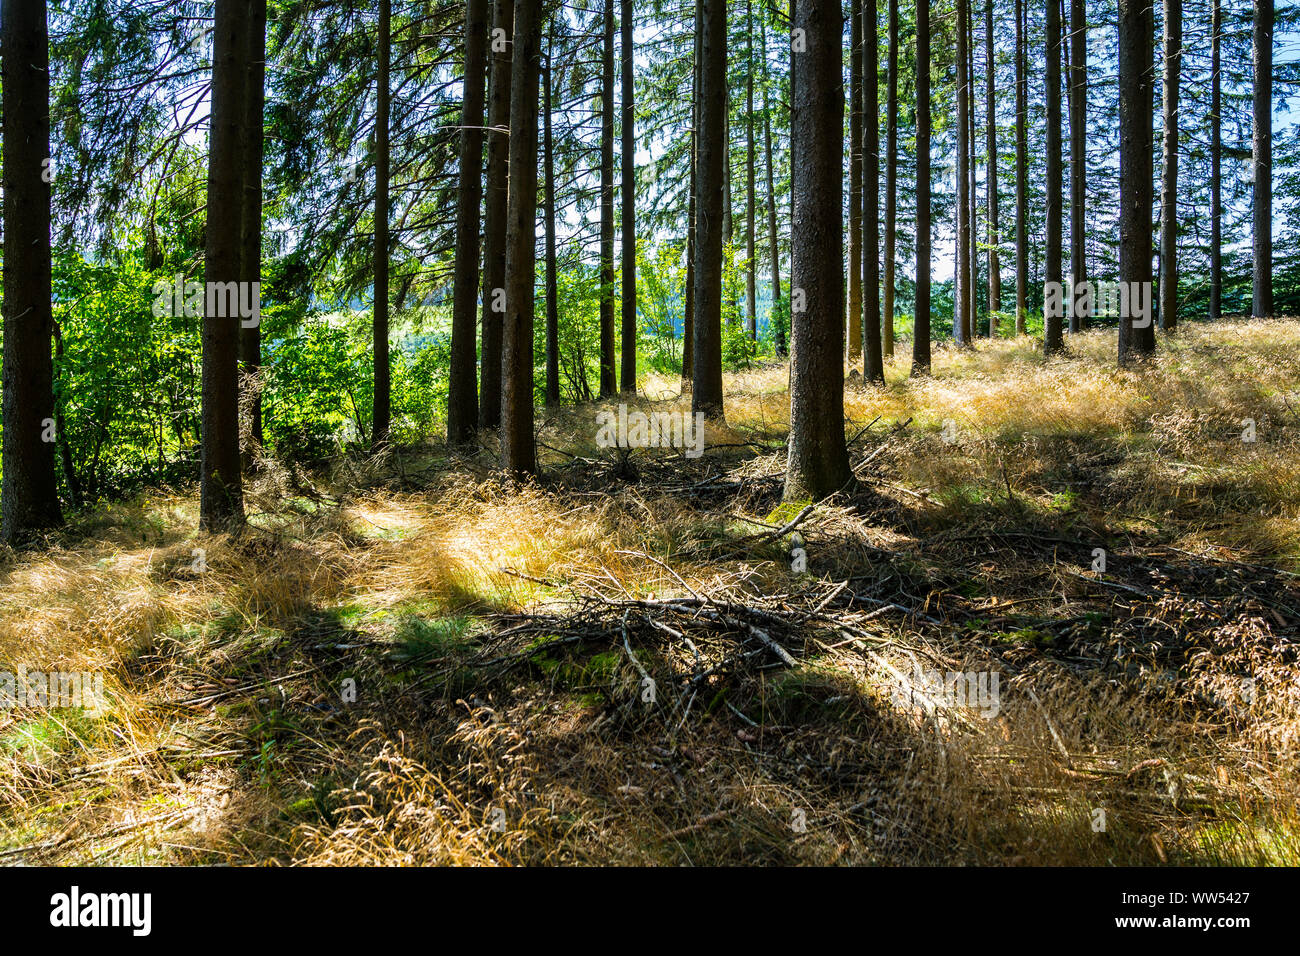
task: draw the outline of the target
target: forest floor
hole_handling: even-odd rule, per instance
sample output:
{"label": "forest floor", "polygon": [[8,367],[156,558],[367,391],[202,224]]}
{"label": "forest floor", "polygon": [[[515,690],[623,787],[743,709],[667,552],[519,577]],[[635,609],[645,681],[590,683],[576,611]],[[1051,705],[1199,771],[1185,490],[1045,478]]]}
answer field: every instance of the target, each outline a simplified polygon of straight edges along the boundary
{"label": "forest floor", "polygon": [[[702,458],[661,449],[622,454],[595,445],[598,404],[560,410],[538,425],[545,479],[521,490],[501,483],[491,441],[473,456],[430,445],[312,473],[268,461],[248,488],[249,529],[236,538],[196,535],[197,494],[162,491],[79,518],[40,549],[0,560],[0,669],[104,671],[110,702],[98,717],[73,710],[0,710],[0,863],[440,864],[445,863],[783,864],[1300,864],[1300,321],[1191,324],[1165,339],[1151,367],[1117,372],[1113,330],[1070,337],[1071,355],[1046,365],[1028,338],[936,351],[933,378],[910,382],[901,350],[884,390],[847,386],[846,415],[858,485],[810,510],[780,502],[788,411],[785,365],[726,376],[728,427],[710,429]],[[964,702],[926,679],[926,672],[979,674],[996,697]],[[679,409],[677,382],[650,377],[637,408]],[[794,571],[791,550],[802,543],[808,569]]]}

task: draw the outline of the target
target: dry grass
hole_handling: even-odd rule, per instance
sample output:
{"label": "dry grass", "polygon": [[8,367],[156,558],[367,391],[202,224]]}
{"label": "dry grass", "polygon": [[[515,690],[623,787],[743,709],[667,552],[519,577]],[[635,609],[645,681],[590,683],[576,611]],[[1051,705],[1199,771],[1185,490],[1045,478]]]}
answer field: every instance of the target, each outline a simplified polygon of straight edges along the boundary
{"label": "dry grass", "polygon": [[[518,489],[493,474],[493,441],[471,457],[430,446],[308,477],[270,462],[250,488],[250,529],[236,539],[195,536],[195,496],[158,494],[97,512],[32,554],[6,556],[0,568],[0,669],[103,671],[111,704],[98,718],[73,710],[0,711],[0,862],[363,864],[746,863],[1300,864],[1295,748],[1300,727],[1300,494],[1300,322],[1272,321],[1185,327],[1148,368],[1115,371],[1113,333],[1072,337],[1070,357],[1046,365],[1027,339],[936,351],[933,377],[911,382],[901,353],[883,390],[849,385],[845,409],[855,462],[873,454],[861,487],[818,507],[799,527],[809,571],[791,571],[788,539],[763,534],[798,511],[780,503],[786,368],[766,367],[727,377],[727,426],[711,426],[703,459],[656,451],[623,457],[595,447],[594,405],[557,411],[540,430],[547,480]],[[899,679],[920,669],[998,672],[1001,706],[995,717],[898,693]],[[667,612],[654,603],[697,595],[714,607],[752,607],[789,662],[736,619]],[[677,383],[651,376],[640,405],[678,409]],[[1108,552],[1104,577],[1090,571],[1094,547]],[[653,706],[642,699],[646,674],[660,690]]]}

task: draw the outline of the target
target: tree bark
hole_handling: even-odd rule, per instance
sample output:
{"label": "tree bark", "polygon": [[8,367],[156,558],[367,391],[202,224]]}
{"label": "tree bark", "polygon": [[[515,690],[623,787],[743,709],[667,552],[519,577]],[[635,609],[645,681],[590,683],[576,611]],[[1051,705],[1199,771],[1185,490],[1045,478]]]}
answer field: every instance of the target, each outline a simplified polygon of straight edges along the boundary
{"label": "tree bark", "polygon": [[372,445],[377,450],[388,442],[391,417],[391,397],[389,351],[389,279],[390,267],[389,212],[390,150],[389,146],[391,29],[390,0],[379,0],[378,31],[378,64],[375,133],[376,153],[376,181],[374,237],[374,274],[373,340],[374,360]]}
{"label": "tree bark", "polygon": [[554,156],[552,130],[552,84],[550,51],[552,44],[548,38],[548,50],[545,69],[542,75],[544,80],[544,176],[546,283],[546,377],[545,403],[549,407],[559,405],[559,383],[558,309],[554,169]]}
{"label": "tree bark", "polygon": [[[760,38],[763,54],[761,58],[763,87],[764,137],[769,249],[771,272],[773,311],[782,297],[780,272],[779,243],[777,227],[776,193],[774,183],[774,173],[768,86],[767,46],[764,19],[760,17]],[[774,346],[777,357],[784,357],[787,351],[784,332],[774,329]]]}
{"label": "tree bark", "polygon": [[695,0],[694,45],[692,67],[691,102],[691,127],[690,166],[684,302],[682,384],[683,393],[693,388],[694,367],[695,272],[697,243],[697,211],[696,207],[698,176],[699,134],[699,97],[703,23],[702,0]]}
{"label": "tree bark", "polygon": [[916,248],[916,266],[912,376],[929,374],[931,366],[930,327],[930,243],[930,134],[931,128],[930,105],[930,45],[929,0],[916,0],[916,100],[916,215],[917,219]]}
{"label": "tree bark", "polygon": [[1177,328],[1177,295],[1178,279],[1177,256],[1177,192],[1178,170],[1178,111],[1182,34],[1182,0],[1163,0],[1164,33],[1163,110],[1162,145],[1163,158],[1161,184],[1159,321],[1161,328],[1169,333]]}
{"label": "tree bark", "polygon": [[[54,326],[51,301],[51,185],[47,179],[50,159],[49,48],[45,0],[6,0],[2,32],[3,106],[3,477],[0,492],[0,541],[21,546],[32,542],[39,531],[62,524],[55,469],[55,441],[45,439],[55,415],[51,345]],[[217,28],[227,33],[219,39],[219,52],[229,54],[230,14],[236,0],[219,0]],[[238,490],[239,466],[236,421],[230,420],[235,439],[233,479]],[[224,89],[221,103],[228,111],[239,102],[228,103]],[[237,114],[226,118],[237,136]],[[230,353],[231,373],[235,371],[233,347]],[[235,397],[235,382],[231,382],[230,399]]]}
{"label": "tree bark", "polygon": [[[1061,27],[1059,0],[1046,0],[1046,167],[1045,180],[1046,214],[1045,287],[1054,283],[1057,289],[1062,289],[1062,238],[1062,183],[1063,177],[1061,139],[1062,114],[1060,81]],[[1045,329],[1044,350],[1049,355],[1063,351],[1063,309],[1050,308],[1045,305],[1044,318]],[[1065,303],[1064,297],[1057,297],[1056,301]],[[1045,302],[1051,298],[1045,295]]]}
{"label": "tree bark", "polygon": [[886,200],[884,250],[884,287],[882,350],[883,356],[893,357],[894,351],[894,332],[897,186],[899,23],[898,0],[888,0],[888,46],[886,165]]}
{"label": "tree bark", "polygon": [[466,8],[464,77],[459,159],[459,182],[455,255],[447,421],[447,441],[452,444],[464,443],[472,438],[478,424],[476,324],[479,268],[483,162],[484,116],[488,31],[488,0],[468,0]]}
{"label": "tree bark", "polygon": [[[1119,281],[1130,290],[1145,289],[1148,303],[1151,289],[1152,215],[1153,17],[1151,5],[1143,0],[1119,0],[1119,42],[1118,46],[1120,153]],[[1120,317],[1118,344],[1119,365],[1153,354],[1155,343],[1149,307],[1144,315],[1137,315],[1131,307]]]}
{"label": "tree bark", "polygon": [[[247,86],[245,92],[245,138],[241,222],[241,282],[256,283],[260,292],[262,239],[263,184],[265,45],[267,0],[249,0],[248,38],[249,46]],[[257,322],[247,327],[241,321],[239,349],[242,367],[249,442],[257,449],[263,445],[263,433],[260,372],[261,358],[261,320],[259,303]]]}
{"label": "tree bark", "polygon": [[752,0],[746,0],[746,138],[747,142],[746,169],[747,188],[746,207],[746,315],[747,329],[752,341],[757,341],[756,307],[755,242],[756,188],[755,164],[754,97],[754,72],[752,36],[753,30]]}
{"label": "tree bark", "polygon": [[1272,82],[1274,15],[1274,0],[1256,0],[1252,40],[1254,73],[1253,108],[1253,301],[1252,316],[1257,317],[1271,317],[1274,311],[1272,285]]}
{"label": "tree bark", "polygon": [[722,204],[726,160],[727,104],[726,88],[727,36],[726,0],[700,0],[700,33],[701,43],[696,176],[696,237],[694,281],[694,358],[692,398],[692,412],[718,419],[723,418],[723,397],[721,357],[722,266],[723,257]]}
{"label": "tree bark", "polygon": [[490,65],[485,199],[479,407],[479,426],[485,429],[498,429],[501,419],[502,324],[504,312],[507,202],[508,198],[509,127],[511,99],[512,54],[515,0],[495,0]]}
{"label": "tree bark", "polygon": [[953,330],[954,338],[959,346],[968,347],[970,322],[968,317],[971,295],[971,278],[969,248],[971,237],[969,179],[969,123],[968,108],[971,79],[968,75],[966,9],[968,0],[956,0],[956,49],[955,53],[956,77],[956,172],[954,294]]}
{"label": "tree bark", "polygon": [[998,154],[997,150],[995,61],[993,22],[993,0],[985,0],[986,114],[986,131],[988,214],[989,279],[988,284],[989,338],[996,338],[998,319],[996,313],[1001,310],[1001,285],[999,248],[1000,240],[998,181]]}
{"label": "tree bark", "polygon": [[864,135],[862,156],[863,162],[862,283],[864,344],[864,376],[867,382],[884,383],[881,331],[879,241],[879,196],[878,51],[878,0],[862,0],[863,66],[863,95]]}
{"label": "tree bark", "polygon": [[534,433],[534,373],[533,355],[538,123],[538,85],[540,50],[540,0],[518,0],[515,7],[508,158],[509,192],[505,270],[506,292],[506,312],[503,324],[501,418],[501,464],[504,471],[518,477],[538,474]]}
{"label": "tree bark", "polygon": [[601,289],[599,303],[600,325],[600,397],[613,397],[617,391],[615,355],[614,284],[614,103],[614,57],[615,31],[614,0],[604,0],[604,38],[602,52],[601,108],[600,226],[599,245]]}
{"label": "tree bark", "polygon": [[1069,105],[1071,180],[1071,274],[1073,286],[1069,294],[1072,305],[1069,329],[1072,333],[1081,331],[1088,325],[1088,297],[1076,294],[1078,284],[1088,281],[1086,254],[1086,186],[1087,164],[1086,150],[1087,96],[1087,17],[1085,0],[1071,0],[1070,26],[1071,74]]}
{"label": "tree bark", "polygon": [[794,312],[792,324],[792,355],[790,375],[791,425],[784,495],[786,500],[821,499],[844,487],[851,479],[844,433],[843,402],[843,289],[838,270],[825,268],[842,254],[842,181],[844,100],[840,66],[841,24],[839,0],[798,0],[794,28],[805,32],[806,51],[792,53],[797,95],[794,104],[795,135],[792,163],[801,170],[793,238],[792,289],[804,293],[806,307]]}
{"label": "tree bark", "polygon": [[[241,264],[243,127],[245,122],[244,91],[248,70],[247,0],[216,0],[214,11],[213,70],[206,215],[205,286],[208,290],[239,282]],[[238,354],[240,321],[237,310],[228,309],[228,296],[205,295],[205,315],[202,334],[202,413],[200,529],[211,532],[232,531],[244,524],[238,415]]]}
{"label": "tree bark", "polygon": [[1222,283],[1221,224],[1222,216],[1221,137],[1220,128],[1221,106],[1221,17],[1220,0],[1211,0],[1211,70],[1212,78],[1210,118],[1211,147],[1210,151],[1211,171],[1211,194],[1210,288],[1209,319],[1216,320],[1222,316]]}
{"label": "tree bark", "polygon": [[637,372],[636,268],[634,72],[633,61],[633,0],[621,0],[621,116],[622,210],[621,344],[620,386],[623,393],[635,393]]}
{"label": "tree bark", "polygon": [[1015,0],[1016,14],[1015,60],[1016,72],[1016,307],[1015,330],[1018,335],[1026,334],[1027,301],[1029,273],[1027,178],[1028,174],[1027,131],[1027,102],[1025,0]]}
{"label": "tree bark", "polygon": [[849,0],[850,33],[849,102],[849,179],[847,257],[848,279],[847,356],[850,367],[862,359],[862,271],[864,260],[862,249],[862,193],[863,150],[862,127],[863,123],[862,0]]}

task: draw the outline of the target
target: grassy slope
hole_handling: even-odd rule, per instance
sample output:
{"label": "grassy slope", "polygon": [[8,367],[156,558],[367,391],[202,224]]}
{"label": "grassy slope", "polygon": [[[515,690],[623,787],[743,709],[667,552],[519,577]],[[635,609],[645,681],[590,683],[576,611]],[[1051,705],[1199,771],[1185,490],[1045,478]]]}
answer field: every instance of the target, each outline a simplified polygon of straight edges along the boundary
{"label": "grassy slope", "polygon": [[[901,354],[884,391],[849,390],[846,407],[855,463],[874,453],[859,488],[814,510],[800,526],[809,572],[791,571],[788,539],[761,535],[798,511],[778,501],[788,409],[783,366],[728,377],[728,430],[711,430],[703,459],[643,451],[624,463],[595,447],[595,406],[563,410],[540,433],[548,477],[539,488],[504,489],[492,474],[493,450],[454,459],[435,446],[310,477],[269,465],[250,493],[251,530],[237,540],[195,537],[196,497],[159,494],[91,516],[36,555],[9,556],[0,567],[0,668],[106,670],[113,706],[101,719],[69,711],[0,711],[0,862],[441,863],[445,862],[788,863],[1300,863],[1296,763],[1300,542],[1300,322],[1187,327],[1147,371],[1114,371],[1112,333],[1073,337],[1071,358],[1045,366],[1028,340],[982,344],[974,354],[939,349],[932,380],[909,383]],[[999,673],[1002,703],[997,717],[899,700],[897,680],[918,667]],[[697,594],[717,607],[751,608],[795,664],[786,663],[741,621],[627,603]],[[677,407],[677,383],[650,380],[643,406]],[[1108,551],[1103,581],[1090,571],[1095,547]],[[656,679],[656,702],[643,702],[644,674]],[[1245,418],[1256,420],[1257,442],[1241,441]]]}

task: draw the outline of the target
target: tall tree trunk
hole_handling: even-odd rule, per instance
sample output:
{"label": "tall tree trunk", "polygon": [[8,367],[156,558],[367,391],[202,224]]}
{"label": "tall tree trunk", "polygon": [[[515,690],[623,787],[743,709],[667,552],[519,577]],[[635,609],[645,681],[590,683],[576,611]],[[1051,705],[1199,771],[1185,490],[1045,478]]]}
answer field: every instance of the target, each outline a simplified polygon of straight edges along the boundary
{"label": "tall tree trunk", "polygon": [[[206,218],[205,289],[225,289],[228,282],[237,285],[240,277],[242,227],[242,169],[245,114],[244,93],[248,70],[247,0],[216,0],[214,11],[214,38]],[[240,320],[227,295],[205,295],[205,315],[202,334],[202,415],[200,529],[212,532],[235,530],[244,523],[240,466],[238,403],[238,356]],[[13,263],[6,255],[6,275]]]}
{"label": "tall tree trunk", "polygon": [[967,253],[970,260],[969,298],[966,311],[967,321],[965,339],[968,345],[973,345],[976,335],[979,301],[978,290],[979,260],[977,216],[976,161],[976,147],[977,141],[975,123],[977,114],[974,95],[975,85],[973,12],[974,0],[967,0],[966,11],[967,60],[968,152],[968,232]]}
{"label": "tall tree trunk", "polygon": [[501,419],[502,322],[505,311],[505,273],[511,83],[515,0],[495,0],[490,62],[487,149],[487,169],[485,191],[482,307],[480,363],[479,426],[485,429],[498,429]]}
{"label": "tall tree trunk", "polygon": [[1182,0],[1163,0],[1164,33],[1163,111],[1162,146],[1163,157],[1161,185],[1159,321],[1162,329],[1171,333],[1177,326],[1177,192],[1178,170],[1178,111],[1182,34]]}
{"label": "tall tree trunk", "polygon": [[989,338],[995,338],[997,333],[997,312],[1001,310],[1001,285],[999,248],[1000,240],[998,178],[998,154],[997,150],[995,61],[993,22],[993,0],[985,0],[986,116],[986,131],[988,215],[987,231],[989,270],[988,290]]}
{"label": "tall tree trunk", "polygon": [[[1062,119],[1060,77],[1061,67],[1061,24],[1059,0],[1046,0],[1046,160],[1045,185],[1046,211],[1045,288],[1054,284],[1058,291],[1063,289],[1062,248],[1063,231],[1062,184],[1063,179],[1061,131]],[[1050,355],[1064,350],[1063,326],[1064,296],[1057,295],[1054,300],[1063,305],[1059,308],[1050,307],[1052,297],[1045,294],[1044,322],[1045,326],[1044,349]]]}
{"label": "tall tree trunk", "polygon": [[554,168],[554,154],[552,132],[552,84],[550,51],[553,45],[548,34],[548,49],[543,77],[544,83],[544,177],[546,281],[546,375],[545,404],[549,407],[559,405],[559,383],[558,308]]}
{"label": "tall tree trunk", "polygon": [[[1118,48],[1120,151],[1119,281],[1130,291],[1130,307],[1120,316],[1118,348],[1119,365],[1153,354],[1155,343],[1150,311],[1152,217],[1153,15],[1151,5],[1143,0],[1119,0]],[[1144,298],[1148,305],[1145,316],[1131,306],[1133,298]],[[1132,294],[1139,289],[1146,289],[1145,296]]]}
{"label": "tall tree trunk", "polygon": [[1086,223],[1085,218],[1087,159],[1086,155],[1087,91],[1087,16],[1085,0],[1071,0],[1070,24],[1071,74],[1069,105],[1071,179],[1071,272],[1073,287],[1068,293],[1071,304],[1070,332],[1079,332],[1088,324],[1088,297],[1077,293],[1078,284],[1088,281],[1086,254]]}
{"label": "tall tree trunk", "polygon": [[621,0],[621,116],[622,208],[621,347],[620,386],[624,393],[636,392],[637,360],[635,170],[634,71],[633,64],[633,0]]}
{"label": "tall tree trunk", "polygon": [[[54,435],[48,434],[55,415],[51,342],[54,329],[51,300],[51,186],[47,178],[50,158],[49,49],[45,0],[5,0],[1,41],[3,80],[3,477],[0,489],[0,541],[20,545],[30,543],[38,531],[62,524],[62,515],[57,494]],[[239,32],[229,20],[238,0],[218,0],[218,54],[225,54],[224,67],[239,65],[228,45]],[[238,96],[231,102],[222,88],[223,121],[238,135]],[[239,475],[237,421],[230,419],[234,439],[233,476],[237,502]],[[231,339],[229,399],[235,399],[235,355]],[[229,236],[234,263],[238,261],[237,234]],[[238,166],[232,161],[228,177],[237,183]],[[237,233],[238,205],[233,209]],[[234,201],[233,188],[224,195]]]}
{"label": "tall tree trunk", "polygon": [[930,245],[930,136],[931,128],[930,105],[930,47],[929,0],[916,0],[916,167],[916,264],[912,376],[929,374],[931,366],[930,325]]}
{"label": "tall tree trunk", "polygon": [[483,162],[485,80],[488,34],[488,0],[468,0],[466,8],[464,77],[459,159],[459,182],[453,290],[453,303],[447,419],[447,441],[453,445],[471,440],[478,425],[476,323],[478,291]]}
{"label": "tall tree trunk", "polygon": [[1253,39],[1254,88],[1253,93],[1253,303],[1252,316],[1257,317],[1271,317],[1274,311],[1272,285],[1272,82],[1274,15],[1274,0],[1255,0]]}
{"label": "tall tree trunk", "polygon": [[696,178],[696,237],[694,281],[694,370],[691,411],[719,419],[723,418],[723,397],[721,355],[722,269],[723,258],[722,205],[726,161],[727,105],[726,87],[727,37],[726,0],[700,0],[701,49],[699,85]]}
{"label": "tall tree trunk", "polygon": [[1015,331],[1019,335],[1026,334],[1027,300],[1029,281],[1028,214],[1027,186],[1028,167],[1027,139],[1027,102],[1025,0],[1015,0],[1016,14],[1015,56],[1016,78],[1016,305]]}
{"label": "tall tree trunk", "polygon": [[755,138],[753,110],[754,106],[754,72],[752,33],[753,29],[752,0],[746,0],[746,133],[747,145],[746,168],[747,190],[746,225],[746,313],[747,329],[753,342],[757,340],[755,254]]}
{"label": "tall tree trunk", "polygon": [[882,355],[892,357],[894,353],[894,324],[895,290],[897,191],[898,91],[899,37],[898,0],[888,0],[888,64],[886,121],[887,125],[886,148],[886,200],[884,250],[884,286]]}
{"label": "tall tree trunk", "polygon": [[379,0],[378,29],[378,65],[375,130],[376,158],[376,180],[374,236],[373,377],[373,413],[372,446],[377,449],[388,442],[391,414],[391,399],[389,349],[389,277],[390,270],[389,215],[390,151],[389,146],[391,25],[390,0]]}
{"label": "tall tree trunk", "polygon": [[506,311],[503,324],[501,418],[501,464],[504,471],[519,477],[538,473],[534,433],[534,369],[533,354],[538,116],[538,83],[540,52],[540,0],[518,0],[515,11],[511,87],[509,141],[509,192],[505,273]]}
{"label": "tall tree trunk", "polygon": [[693,388],[694,367],[695,272],[697,249],[697,197],[699,142],[699,98],[703,21],[702,0],[695,0],[694,43],[692,69],[691,102],[690,165],[684,301],[682,384],[683,392]]}
{"label": "tall tree trunk", "polygon": [[[760,17],[760,40],[763,53],[761,59],[763,95],[765,168],[766,179],[769,251],[771,270],[773,312],[782,296],[780,272],[779,243],[777,228],[776,193],[774,183],[774,172],[768,87],[767,45],[764,18]],[[775,352],[778,357],[784,357],[787,350],[784,332],[774,328]]]}
{"label": "tall tree trunk", "polygon": [[968,110],[970,83],[968,72],[966,14],[967,0],[956,0],[956,143],[956,172],[954,293],[953,335],[958,345],[968,347],[970,322],[968,316],[971,297],[971,276],[969,250],[971,237],[969,181],[969,121]]}
{"label": "tall tree trunk", "polygon": [[862,85],[862,12],[863,0],[850,0],[849,135],[849,182],[847,256],[848,280],[848,336],[847,351],[848,363],[852,366],[860,360],[862,349],[862,206],[863,200],[862,187],[863,143],[862,136],[863,114]]}
{"label": "tall tree trunk", "polygon": [[614,282],[614,55],[615,32],[614,0],[604,0],[604,40],[602,52],[601,113],[600,233],[599,244],[601,289],[599,302],[600,324],[600,397],[612,397],[617,391],[615,355]]}
{"label": "tall tree trunk", "polygon": [[878,71],[879,65],[877,0],[863,0],[862,20],[864,41],[862,62],[864,131],[863,154],[863,223],[862,246],[864,357],[864,376],[867,381],[884,385],[880,303],[879,228],[879,148]]}
{"label": "tall tree trunk", "polygon": [[[267,7],[266,0],[249,0],[248,36],[249,40],[248,74],[245,95],[245,138],[241,222],[241,281],[256,285],[260,292],[262,237],[262,176],[264,121],[265,40]],[[261,363],[260,302],[256,322],[247,325],[241,321],[239,349],[244,381],[248,436],[252,447],[260,448],[263,443],[260,367]]]}
{"label": "tall tree trunk", "polygon": [[791,397],[789,451],[784,493],[786,500],[821,499],[839,490],[851,480],[844,431],[843,402],[843,287],[838,270],[825,268],[843,254],[842,183],[844,101],[841,74],[841,21],[839,0],[797,0],[794,28],[803,31],[807,50],[793,52],[792,72],[797,76],[793,164],[800,169],[793,240],[792,289],[804,292],[806,308],[794,312],[792,326]]}
{"label": "tall tree trunk", "polygon": [[1209,319],[1216,320],[1222,316],[1222,274],[1221,241],[1222,199],[1220,116],[1221,112],[1221,17],[1220,0],[1211,0],[1211,29],[1212,37],[1211,68],[1212,80],[1210,120],[1211,147],[1210,151],[1211,171],[1210,189],[1211,193],[1210,290]]}

